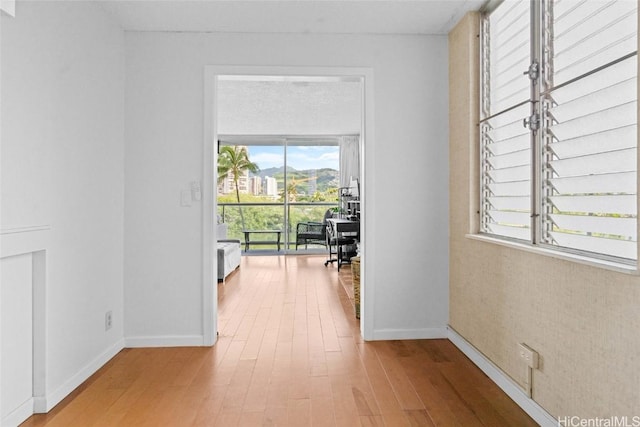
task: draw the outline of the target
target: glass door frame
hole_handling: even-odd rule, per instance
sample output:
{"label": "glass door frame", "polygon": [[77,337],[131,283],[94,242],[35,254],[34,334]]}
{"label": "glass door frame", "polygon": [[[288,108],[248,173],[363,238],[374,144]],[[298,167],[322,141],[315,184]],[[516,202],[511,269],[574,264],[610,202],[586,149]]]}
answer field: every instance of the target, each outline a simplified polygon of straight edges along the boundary
{"label": "glass door frame", "polygon": [[[325,206],[329,208],[339,206],[338,194],[339,190],[340,165],[338,161],[335,169],[338,173],[336,188],[336,200],[319,202],[303,201],[304,202],[290,201],[289,186],[289,166],[288,161],[289,147],[298,146],[334,146],[339,148],[341,137],[350,135],[219,135],[218,143],[220,147],[225,146],[244,146],[249,149],[255,146],[270,146],[283,148],[283,202],[249,202],[231,203],[218,201],[218,207],[222,206],[222,220],[226,223],[226,206],[267,206],[271,207],[282,206],[283,212],[282,233],[284,237],[283,243],[284,247],[282,253],[287,254],[302,254],[325,253],[326,249],[310,250],[306,249],[302,252],[291,247],[296,241],[291,241],[291,237],[295,233],[290,224],[291,212],[291,207],[300,206]],[[320,221],[321,217],[314,219]]]}

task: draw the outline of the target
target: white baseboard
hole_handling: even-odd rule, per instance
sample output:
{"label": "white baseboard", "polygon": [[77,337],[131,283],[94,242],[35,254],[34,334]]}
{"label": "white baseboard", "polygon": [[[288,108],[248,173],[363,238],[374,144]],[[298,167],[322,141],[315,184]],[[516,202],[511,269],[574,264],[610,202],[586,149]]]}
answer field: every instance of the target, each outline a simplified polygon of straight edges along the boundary
{"label": "white baseboard", "polygon": [[88,364],[61,386],[54,391],[48,394],[44,397],[35,397],[33,407],[33,413],[47,413],[74,390],[96,372],[118,353],[124,348],[124,340],[119,340],[100,355]]}
{"label": "white baseboard", "polygon": [[4,427],[9,427],[18,426],[31,416],[33,415],[34,411],[34,399],[30,398],[17,408],[5,416],[1,421],[1,425]]}
{"label": "white baseboard", "polygon": [[519,406],[532,418],[539,424],[544,427],[558,427],[558,421],[532,399],[528,397],[522,389],[514,381],[492,362],[472,345],[456,332],[453,328],[448,327],[448,339],[470,359]]}
{"label": "white baseboard", "polygon": [[204,346],[204,338],[202,335],[188,336],[162,336],[140,337],[129,337],[125,338],[125,348],[141,348],[164,347],[181,347]]}
{"label": "white baseboard", "polygon": [[424,329],[386,329],[374,330],[373,335],[373,340],[400,340],[423,339],[436,339],[447,338],[447,328],[426,328]]}

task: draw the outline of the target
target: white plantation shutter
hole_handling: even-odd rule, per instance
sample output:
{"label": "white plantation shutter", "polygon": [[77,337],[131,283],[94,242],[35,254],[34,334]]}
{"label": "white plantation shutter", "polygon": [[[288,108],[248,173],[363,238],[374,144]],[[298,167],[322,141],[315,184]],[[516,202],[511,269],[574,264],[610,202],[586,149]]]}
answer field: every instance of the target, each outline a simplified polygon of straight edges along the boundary
{"label": "white plantation shutter", "polygon": [[531,139],[529,131],[522,126],[522,119],[530,114],[530,88],[529,79],[523,75],[523,71],[528,69],[530,60],[530,23],[529,0],[508,1],[493,12],[484,22],[483,41],[483,120],[481,120],[482,167],[482,215],[481,228],[483,232],[519,239],[529,240],[531,235],[530,225],[531,205],[530,191],[531,179]]}
{"label": "white plantation shutter", "polygon": [[637,259],[637,58],[634,54],[637,48],[637,2],[628,0],[608,1],[561,0],[551,2],[548,12],[551,17],[553,37],[545,48],[552,52],[545,66],[552,70],[546,81],[542,98],[542,140],[545,159],[543,166],[543,243],[629,259]]}

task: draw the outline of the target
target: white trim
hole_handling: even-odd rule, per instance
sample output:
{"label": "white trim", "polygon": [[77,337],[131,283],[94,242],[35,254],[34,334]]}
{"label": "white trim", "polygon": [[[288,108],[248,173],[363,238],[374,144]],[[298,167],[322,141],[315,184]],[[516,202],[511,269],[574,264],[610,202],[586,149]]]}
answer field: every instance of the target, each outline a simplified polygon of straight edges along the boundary
{"label": "white trim", "polygon": [[373,335],[373,340],[401,340],[424,339],[443,339],[448,337],[447,327],[441,328],[406,329],[384,329],[374,330]]}
{"label": "white trim", "polygon": [[53,392],[49,393],[43,398],[38,398],[34,399],[34,413],[47,413],[74,390],[95,373],[124,348],[124,342],[122,338],[89,363]]}
{"label": "white trim", "polygon": [[[374,101],[373,68],[363,67],[270,66],[214,65],[207,65],[205,69],[205,104],[204,108],[205,132],[203,152],[203,183],[209,184],[209,177],[213,177],[215,163],[218,154],[213,149],[216,143],[217,135],[215,116],[215,83],[218,75],[231,76],[235,75],[250,76],[288,76],[356,77],[363,80],[362,130],[360,143],[361,157],[361,203],[362,211],[361,220],[362,260],[361,281],[367,285],[362,288],[361,334],[364,340],[374,339],[374,329],[373,316],[368,314],[374,312],[375,283],[372,274],[367,273],[375,264],[375,250],[367,251],[368,246],[373,248],[374,238],[367,232],[369,224],[374,224],[374,212],[367,208],[367,188],[373,188],[373,175],[367,176],[366,163],[373,165],[374,129]],[[216,227],[211,226],[212,230],[207,230],[209,224],[203,224],[203,281],[202,285],[203,305],[203,319],[204,343],[215,343],[216,329],[207,329],[208,325],[215,324],[211,319],[217,319],[217,285],[210,290],[211,284],[208,280],[209,271],[217,271],[215,257],[206,254],[208,248],[212,247]],[[213,221],[217,207],[217,202],[213,191],[203,192],[203,221]],[[214,156],[206,155],[212,149]]]}
{"label": "white trim", "polygon": [[34,411],[34,398],[30,398],[22,404],[17,408],[2,418],[1,426],[6,427],[18,426],[31,416],[33,415]]}
{"label": "white trim", "polygon": [[581,264],[625,274],[632,275],[640,275],[640,270],[635,266],[585,256],[551,249],[546,247],[534,246],[530,244],[517,242],[481,234],[466,234],[465,238],[495,244],[536,254],[562,260],[575,262]]}
{"label": "white trim", "polygon": [[374,134],[375,125],[374,104],[374,75],[372,67],[361,70],[364,77],[362,92],[362,123],[360,147],[361,160],[360,165],[361,180],[360,185],[361,217],[361,230],[360,234],[361,244],[361,310],[360,325],[361,335],[364,340],[371,340],[374,336],[374,315],[376,284],[373,269],[376,264],[376,251],[367,249],[375,247],[375,234],[373,230],[376,214],[375,210],[369,208],[368,199],[373,200],[373,194],[375,175],[369,172],[368,165],[375,165]]}
{"label": "white trim", "polygon": [[[32,326],[33,360],[32,373],[33,377],[31,406],[29,416],[35,412],[36,408],[45,408],[47,400],[45,396],[46,384],[46,295],[47,269],[47,249],[49,245],[49,225],[8,227],[0,230],[0,259],[29,254],[31,258],[32,282],[32,304],[33,322]],[[22,405],[10,413],[11,419],[5,423],[11,425],[11,420],[20,418],[25,407]],[[2,425],[5,425],[4,419]]]}
{"label": "white trim", "polygon": [[459,349],[495,383],[521,408],[532,418],[539,424],[544,427],[558,427],[558,421],[536,402],[527,396],[523,390],[507,375],[498,367],[454,330],[450,325],[447,338]]}
{"label": "white trim", "polygon": [[201,335],[185,335],[183,336],[178,335],[174,336],[159,336],[137,337],[128,337],[124,339],[124,348],[144,348],[167,347],[179,347],[204,346],[204,337]]}
{"label": "white trim", "polygon": [[32,326],[33,360],[33,386],[34,406],[45,398],[47,389],[47,282],[47,262],[48,252],[44,250],[32,252],[32,315],[33,322]]}
{"label": "white trim", "polygon": [[[47,409],[47,397],[43,396],[39,397],[36,396],[32,399],[34,400],[33,405],[33,414],[42,414],[46,413],[51,409]],[[52,405],[52,409],[55,405]]]}
{"label": "white trim", "polygon": [[47,249],[49,245],[49,233],[50,227],[46,225],[40,226],[17,227],[9,228],[4,228],[0,230],[0,258],[4,258],[12,256],[25,254]]}
{"label": "white trim", "polygon": [[17,233],[23,233],[37,231],[49,230],[51,227],[48,225],[39,225],[35,226],[24,226],[6,227],[0,229],[0,235],[12,234]]}
{"label": "white trim", "polygon": [[214,218],[216,218],[217,206],[216,188],[210,178],[216,179],[214,166],[217,162],[217,150],[213,148],[217,146],[217,130],[213,112],[217,110],[215,93],[216,81],[215,76],[209,67],[205,67],[204,80],[204,103],[203,107],[204,115],[203,163],[202,190],[202,231],[201,235],[202,259],[202,323],[203,339],[201,345],[212,346],[217,342],[217,273],[217,257],[214,249],[217,239],[217,228],[214,223]]}

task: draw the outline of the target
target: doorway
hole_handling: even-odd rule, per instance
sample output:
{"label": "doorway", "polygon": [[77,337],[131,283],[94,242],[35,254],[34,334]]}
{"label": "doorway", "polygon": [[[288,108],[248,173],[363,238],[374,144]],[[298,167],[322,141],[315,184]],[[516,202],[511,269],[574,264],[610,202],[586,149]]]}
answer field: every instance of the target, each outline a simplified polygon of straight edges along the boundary
{"label": "doorway", "polygon": [[[360,68],[210,66],[206,68],[205,91],[205,119],[203,199],[203,328],[205,345],[213,345],[216,339],[217,323],[217,282],[214,278],[216,235],[216,224],[219,207],[216,195],[218,186],[217,173],[219,146],[222,136],[226,138],[251,135],[255,138],[312,138],[349,136],[358,135],[357,148],[361,161],[361,166],[356,177],[350,176],[344,179],[357,179],[360,184],[361,206],[361,235],[362,283],[366,278],[366,166],[365,147],[372,139],[372,70]],[[332,92],[318,103],[308,102],[324,85],[344,86],[357,89],[357,111],[344,111],[336,107],[341,100],[349,102]],[[361,296],[361,333],[366,340],[372,321],[367,315],[368,293],[363,289]],[[221,98],[221,94],[234,85],[240,89],[230,98]],[[286,204],[286,181],[282,180],[281,184]],[[289,226],[286,216],[283,212],[283,226]],[[355,128],[352,121],[354,113],[357,117]],[[273,97],[274,92],[281,97]]]}

